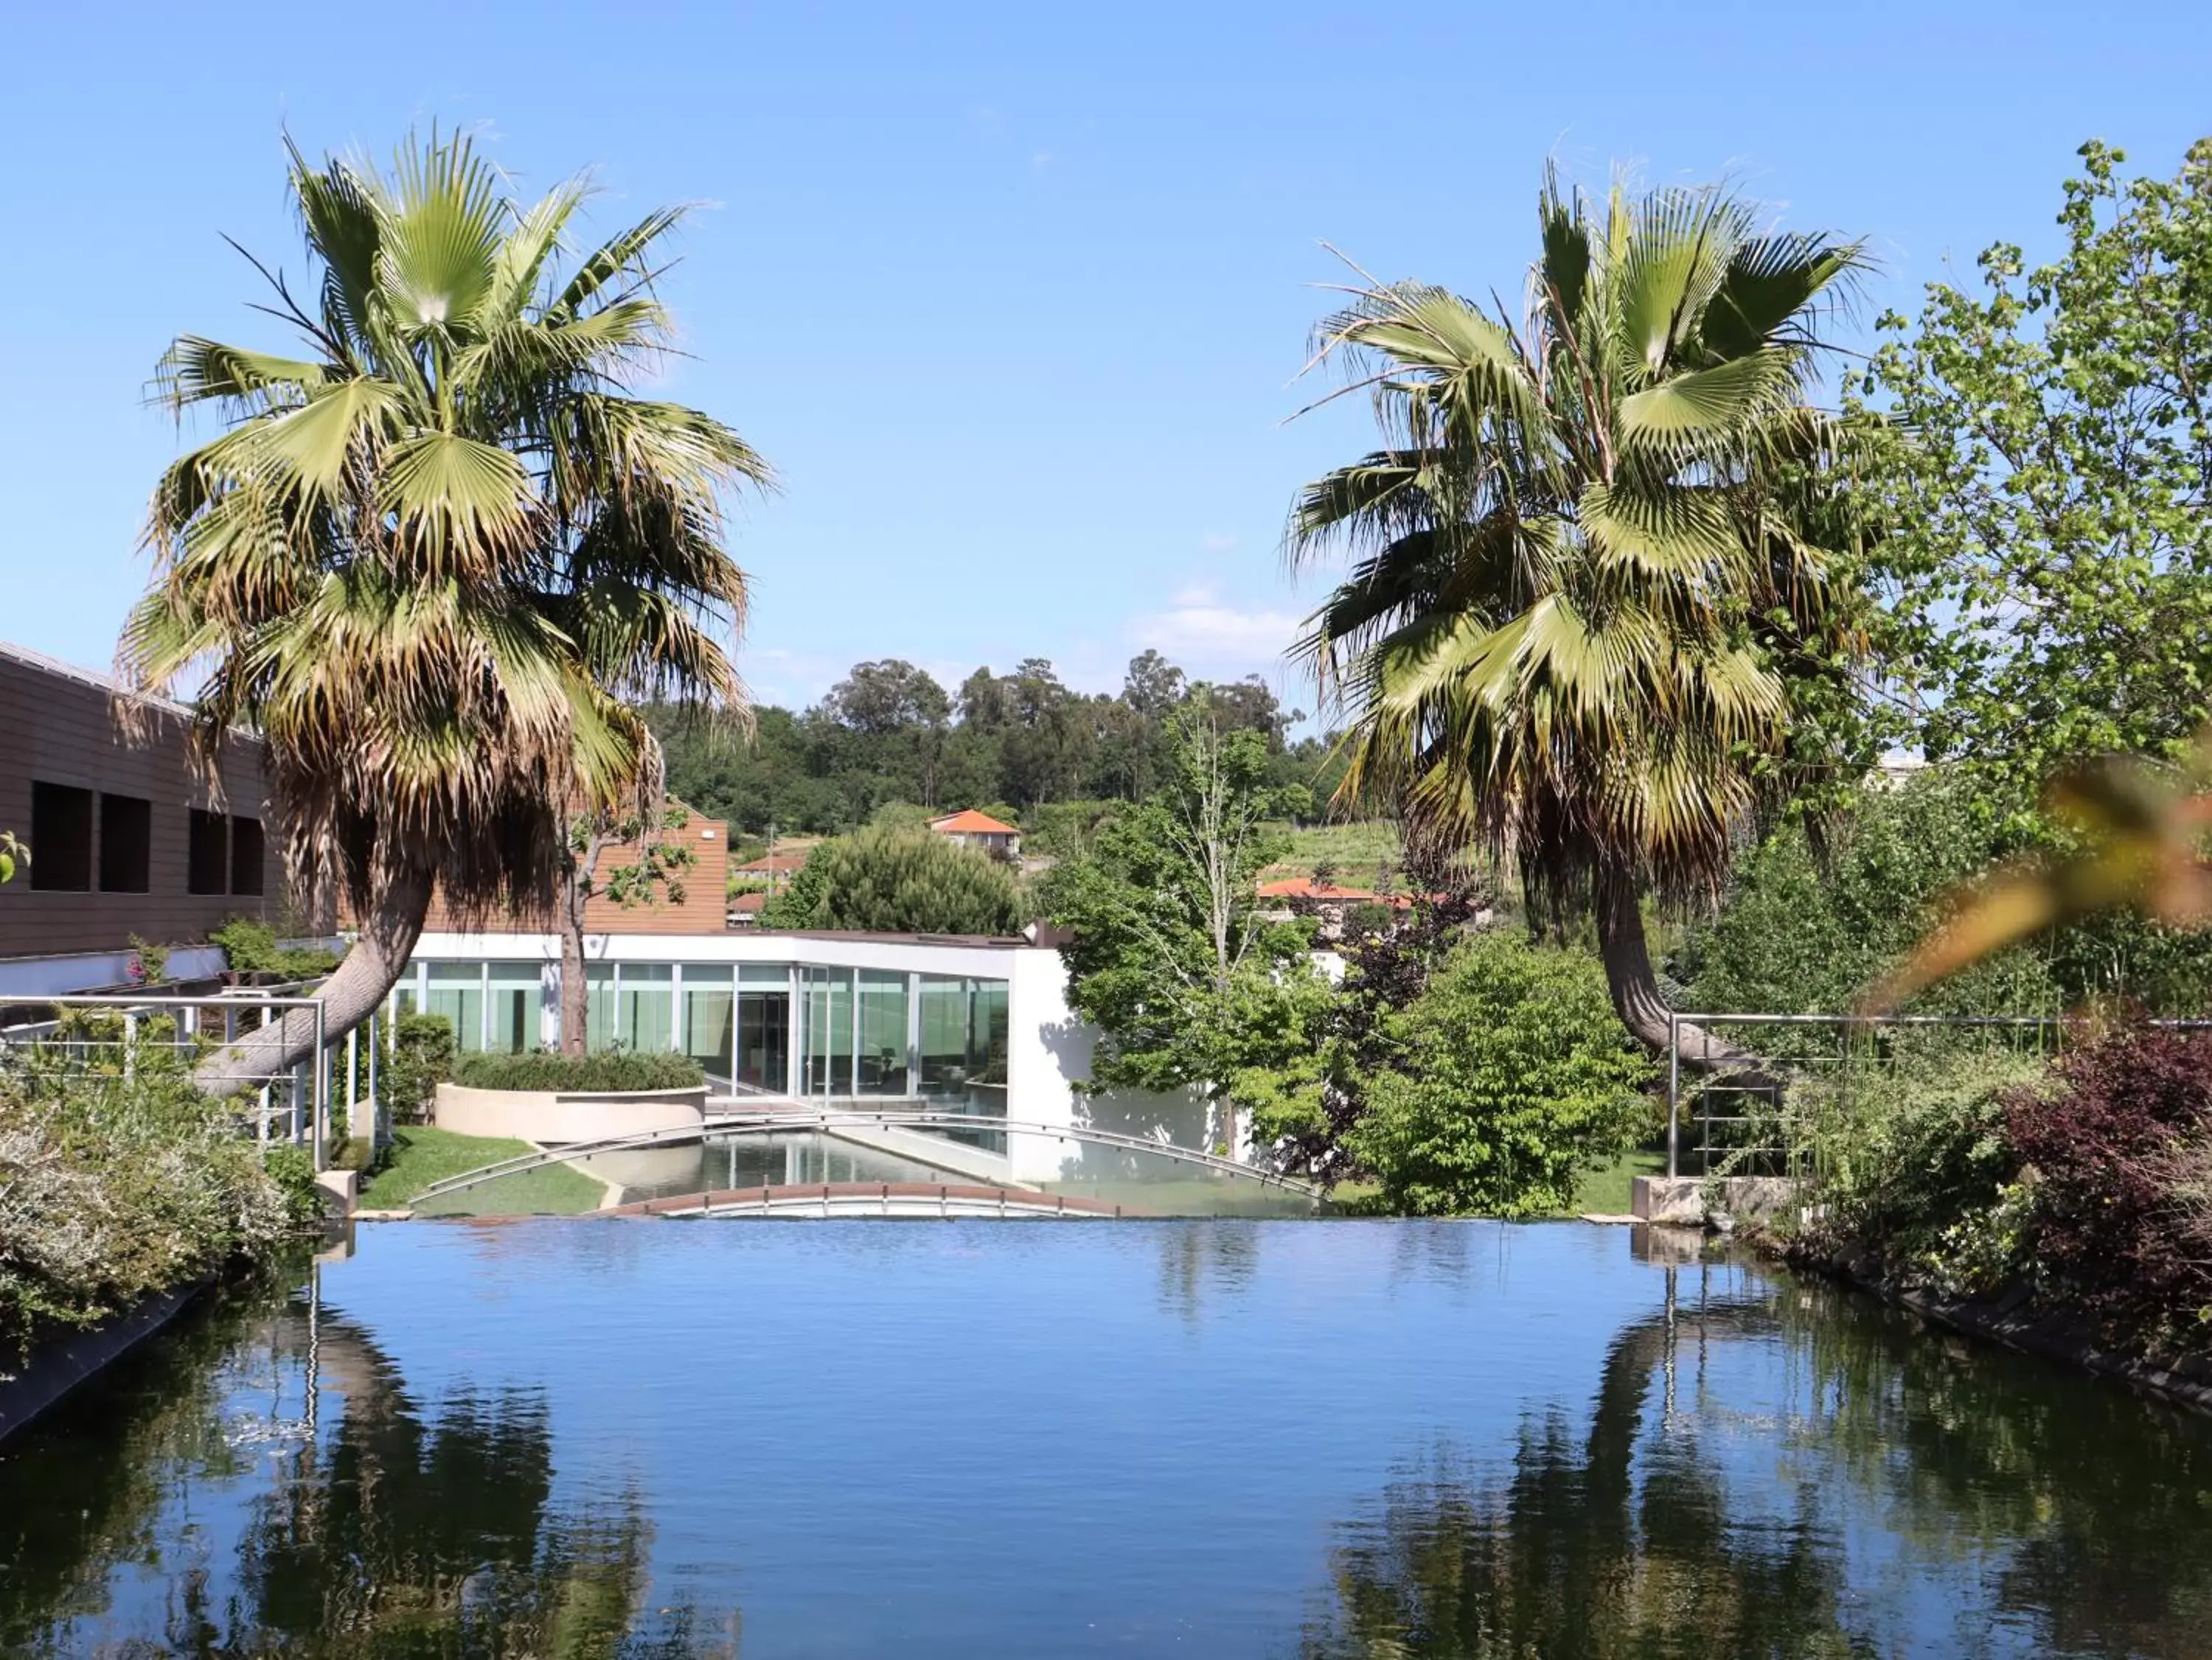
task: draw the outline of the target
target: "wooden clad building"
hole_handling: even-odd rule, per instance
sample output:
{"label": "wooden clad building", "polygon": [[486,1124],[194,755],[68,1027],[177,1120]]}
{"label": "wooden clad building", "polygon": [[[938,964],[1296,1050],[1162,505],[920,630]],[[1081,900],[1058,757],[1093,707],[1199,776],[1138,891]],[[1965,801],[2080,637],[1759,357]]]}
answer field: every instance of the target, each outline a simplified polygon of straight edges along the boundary
{"label": "wooden clad building", "polygon": [[260,745],[242,733],[228,743],[216,779],[204,776],[189,752],[185,711],[166,703],[150,711],[143,737],[134,742],[114,716],[112,682],[104,676],[0,641],[0,830],[11,831],[30,847],[30,858],[11,882],[0,886],[0,959],[124,951],[133,936],[161,945],[197,942],[228,918],[245,913],[276,923],[284,909],[280,836],[268,819]]}

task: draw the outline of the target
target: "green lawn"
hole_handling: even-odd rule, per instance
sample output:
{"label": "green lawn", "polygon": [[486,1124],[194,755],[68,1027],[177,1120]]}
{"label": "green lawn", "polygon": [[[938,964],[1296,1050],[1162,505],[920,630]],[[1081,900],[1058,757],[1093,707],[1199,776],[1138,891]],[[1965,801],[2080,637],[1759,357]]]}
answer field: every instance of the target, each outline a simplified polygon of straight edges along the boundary
{"label": "green lawn", "polygon": [[[423,1189],[444,1178],[532,1152],[531,1145],[520,1140],[468,1136],[426,1126],[405,1126],[395,1130],[391,1160],[362,1189],[361,1206],[371,1209],[406,1209]],[[490,1182],[430,1203],[422,1215],[574,1215],[598,1209],[605,1191],[600,1184],[568,1165],[551,1165]]]}
{"label": "green lawn", "polygon": [[1635,1176],[1663,1174],[1666,1165],[1665,1152],[1638,1148],[1625,1154],[1612,1164],[1585,1172],[1576,1193],[1571,1213],[1624,1215],[1631,1213],[1632,1180]]}
{"label": "green lawn", "polygon": [[1327,863],[1334,866],[1336,882],[1346,887],[1365,888],[1373,884],[1379,865],[1387,859],[1395,870],[1401,846],[1394,823],[1379,821],[1316,826],[1290,831],[1293,847],[1288,857],[1268,868],[1266,875],[1271,879],[1311,875],[1317,863]]}

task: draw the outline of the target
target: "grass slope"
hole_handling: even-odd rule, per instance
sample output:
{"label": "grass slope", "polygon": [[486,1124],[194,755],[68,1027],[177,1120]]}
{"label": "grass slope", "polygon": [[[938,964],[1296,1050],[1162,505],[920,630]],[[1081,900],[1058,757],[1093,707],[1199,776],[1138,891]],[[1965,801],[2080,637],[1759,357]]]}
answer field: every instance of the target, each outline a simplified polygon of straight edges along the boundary
{"label": "grass slope", "polygon": [[1313,826],[1290,831],[1293,845],[1289,856],[1270,866],[1265,874],[1270,879],[1312,875],[1316,865],[1324,863],[1333,865],[1336,881],[1342,885],[1360,888],[1372,886],[1380,865],[1387,860],[1395,870],[1401,851],[1395,826],[1385,820],[1366,822]]}
{"label": "grass slope", "polygon": [[[532,1152],[532,1146],[520,1140],[468,1136],[427,1126],[405,1126],[395,1130],[390,1162],[365,1185],[360,1202],[364,1209],[408,1209],[418,1193],[440,1180]],[[603,1196],[602,1185],[567,1165],[552,1165],[488,1183],[428,1206],[422,1214],[463,1215],[576,1215],[598,1209]]]}

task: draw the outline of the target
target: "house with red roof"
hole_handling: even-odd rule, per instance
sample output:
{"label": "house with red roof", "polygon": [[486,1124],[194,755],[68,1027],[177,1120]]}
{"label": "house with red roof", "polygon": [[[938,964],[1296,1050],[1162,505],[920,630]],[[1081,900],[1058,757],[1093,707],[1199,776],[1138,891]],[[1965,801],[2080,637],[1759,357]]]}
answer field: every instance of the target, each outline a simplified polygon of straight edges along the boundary
{"label": "house with red roof", "polygon": [[1016,827],[971,809],[932,821],[929,827],[935,833],[1009,862],[1019,857],[1019,833]]}

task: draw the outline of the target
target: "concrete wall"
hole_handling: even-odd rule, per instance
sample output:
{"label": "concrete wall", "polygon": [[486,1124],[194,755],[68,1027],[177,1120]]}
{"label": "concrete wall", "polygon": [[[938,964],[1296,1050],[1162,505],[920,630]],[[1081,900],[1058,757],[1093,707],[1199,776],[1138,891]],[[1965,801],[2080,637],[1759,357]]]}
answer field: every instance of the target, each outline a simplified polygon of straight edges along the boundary
{"label": "concrete wall", "polygon": [[[133,934],[158,944],[195,942],[230,916],[250,913],[274,921],[283,907],[282,833],[267,810],[259,746],[242,736],[228,742],[217,779],[201,777],[187,747],[185,716],[173,706],[151,712],[143,743],[134,744],[113,717],[112,685],[102,676],[0,644],[0,827],[31,843],[33,865],[39,856],[33,825],[33,784],[42,782],[146,800],[150,805],[147,892],[98,892],[98,809],[94,810],[94,891],[42,891],[27,869],[0,888],[0,959],[68,954],[125,954]],[[258,819],[264,827],[264,855],[261,894],[188,893],[189,813],[195,808]],[[85,978],[41,988],[56,992],[122,980],[88,964]]]}
{"label": "concrete wall", "polygon": [[434,1117],[436,1127],[463,1135],[518,1139],[556,1145],[589,1142],[703,1122],[706,1087],[660,1091],[592,1093],[479,1089],[447,1082],[437,1086]]}

